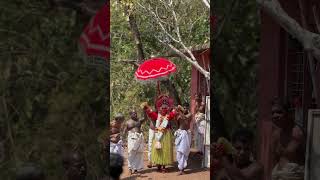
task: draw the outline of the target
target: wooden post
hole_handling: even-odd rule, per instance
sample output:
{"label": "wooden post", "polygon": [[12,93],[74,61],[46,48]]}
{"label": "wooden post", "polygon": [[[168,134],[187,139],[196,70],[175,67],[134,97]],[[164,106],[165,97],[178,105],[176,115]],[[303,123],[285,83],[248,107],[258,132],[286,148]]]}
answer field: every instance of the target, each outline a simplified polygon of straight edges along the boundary
{"label": "wooden post", "polygon": [[282,92],[280,92],[280,70],[280,50],[281,30],[280,26],[275,23],[269,16],[262,12],[261,21],[261,38],[259,63],[258,74],[259,81],[258,84],[258,124],[259,144],[259,148],[258,161],[263,164],[264,170],[264,180],[271,180],[271,173],[273,165],[272,159],[273,159],[271,152],[271,136],[272,132],[271,111],[271,104],[272,100],[275,96],[279,96]]}

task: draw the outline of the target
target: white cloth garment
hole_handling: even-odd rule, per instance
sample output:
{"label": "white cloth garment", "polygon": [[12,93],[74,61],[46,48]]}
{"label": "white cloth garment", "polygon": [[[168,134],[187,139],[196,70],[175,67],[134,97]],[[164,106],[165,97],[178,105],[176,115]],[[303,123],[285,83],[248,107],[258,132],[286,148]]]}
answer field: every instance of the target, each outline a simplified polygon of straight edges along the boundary
{"label": "white cloth garment", "polygon": [[110,153],[115,153],[120,155],[123,156],[123,148],[122,144],[123,144],[121,139],[118,143],[114,143],[110,142]]}
{"label": "white cloth garment", "polygon": [[198,113],[195,115],[196,125],[196,136],[197,134],[196,142],[196,146],[197,150],[203,153],[204,151],[204,136],[206,128],[205,114],[203,113]]}
{"label": "white cloth garment", "polygon": [[190,144],[190,148],[191,148],[192,142],[192,133],[190,129],[188,131],[188,135]]}
{"label": "white cloth garment", "polygon": [[150,129],[149,130],[148,145],[148,159],[150,163],[151,161],[151,157],[152,143],[154,136],[154,130]]}
{"label": "white cloth garment", "polygon": [[[304,166],[301,166],[295,163],[286,163],[281,169],[277,163],[272,172],[272,180],[303,180],[304,178]],[[318,179],[317,177],[316,179]]]}
{"label": "white cloth garment", "polygon": [[187,162],[190,151],[190,148],[191,144],[189,132],[185,130],[178,129],[175,133],[174,135],[176,136],[175,142],[176,148],[176,156],[179,170],[182,170],[186,168],[187,166]]}
{"label": "white cloth garment", "polygon": [[144,144],[144,140],[143,133],[141,133],[133,132],[132,130],[128,132],[128,165],[129,169],[134,170],[139,170],[143,169],[143,160]]}
{"label": "white cloth garment", "polygon": [[[168,119],[167,115],[163,117],[159,112],[158,117],[156,121],[156,128],[160,128],[165,129],[167,126],[169,122]],[[157,131],[154,136],[157,141],[160,142],[161,139],[163,135],[163,132]]]}

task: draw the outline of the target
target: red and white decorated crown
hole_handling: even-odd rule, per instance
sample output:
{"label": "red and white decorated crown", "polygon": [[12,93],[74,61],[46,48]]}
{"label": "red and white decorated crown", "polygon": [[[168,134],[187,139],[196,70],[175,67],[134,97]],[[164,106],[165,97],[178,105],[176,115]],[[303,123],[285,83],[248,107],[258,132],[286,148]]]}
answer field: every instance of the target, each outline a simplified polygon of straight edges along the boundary
{"label": "red and white decorated crown", "polygon": [[158,97],[156,101],[156,107],[159,112],[161,106],[164,104],[168,106],[169,108],[173,108],[174,104],[174,100],[167,95],[162,95],[158,96]]}

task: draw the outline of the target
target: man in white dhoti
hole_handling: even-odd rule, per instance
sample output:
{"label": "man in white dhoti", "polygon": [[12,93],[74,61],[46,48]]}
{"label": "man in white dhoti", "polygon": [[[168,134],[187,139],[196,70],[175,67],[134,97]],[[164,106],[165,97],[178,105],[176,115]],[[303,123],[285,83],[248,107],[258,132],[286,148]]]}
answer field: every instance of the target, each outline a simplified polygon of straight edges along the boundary
{"label": "man in white dhoti", "polygon": [[132,110],[130,113],[131,119],[128,120],[126,124],[126,129],[128,132],[128,167],[131,173],[131,174],[135,173],[144,168],[143,164],[144,162],[143,158],[144,146],[144,139],[143,134],[141,131],[141,123],[144,121],[138,119],[137,114],[135,110]]}
{"label": "man in white dhoti", "polygon": [[143,164],[144,162],[143,156],[144,148],[144,140],[142,132],[139,133],[134,131],[135,130],[131,130],[128,134],[128,166],[131,171],[131,173],[135,173],[139,170],[142,170],[144,166]]}
{"label": "man in white dhoti", "polygon": [[205,110],[205,106],[203,98],[201,101],[201,97],[199,94],[196,98],[197,101],[196,106],[195,122],[196,140],[196,147],[199,153],[202,154],[203,154],[204,150],[204,138],[206,127]]}
{"label": "man in white dhoti", "polygon": [[190,151],[191,145],[191,138],[189,128],[190,128],[191,114],[187,108],[189,105],[185,103],[184,108],[180,106],[178,106],[178,111],[179,115],[177,117],[179,128],[174,134],[176,138],[175,140],[176,150],[176,156],[178,164],[178,167],[180,171],[180,175],[184,174],[184,170],[187,166],[187,162]]}

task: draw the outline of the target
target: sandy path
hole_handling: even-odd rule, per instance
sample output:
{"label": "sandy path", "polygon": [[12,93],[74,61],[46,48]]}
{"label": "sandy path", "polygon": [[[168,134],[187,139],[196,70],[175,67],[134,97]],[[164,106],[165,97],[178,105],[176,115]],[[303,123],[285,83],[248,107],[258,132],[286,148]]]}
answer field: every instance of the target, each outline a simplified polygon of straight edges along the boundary
{"label": "sandy path", "polygon": [[178,175],[179,171],[177,167],[177,163],[175,162],[172,166],[168,166],[168,173],[161,173],[156,171],[157,168],[155,167],[149,169],[147,166],[148,162],[147,161],[147,151],[145,151],[144,156],[144,161],[145,169],[143,170],[138,174],[136,174],[130,175],[130,173],[127,166],[127,150],[125,150],[125,162],[124,171],[122,175],[121,176],[121,180],[136,180],[140,179],[147,180],[170,179],[175,180],[209,180],[210,178],[210,174],[209,169],[201,167],[201,156],[195,154],[195,150],[191,148],[190,156],[189,154],[188,166],[185,171],[186,174],[182,175]]}

